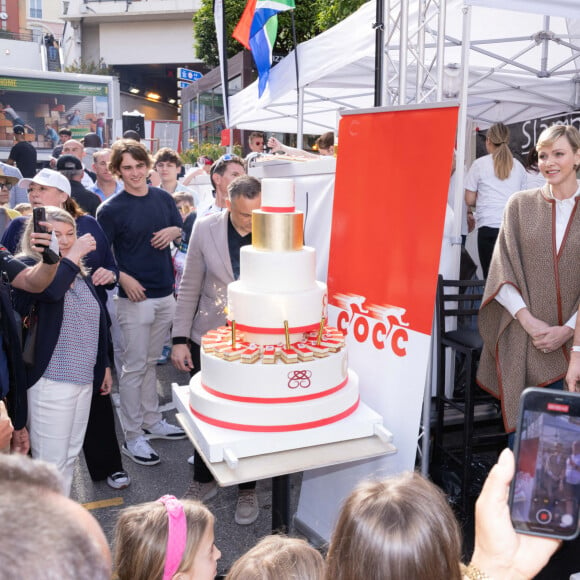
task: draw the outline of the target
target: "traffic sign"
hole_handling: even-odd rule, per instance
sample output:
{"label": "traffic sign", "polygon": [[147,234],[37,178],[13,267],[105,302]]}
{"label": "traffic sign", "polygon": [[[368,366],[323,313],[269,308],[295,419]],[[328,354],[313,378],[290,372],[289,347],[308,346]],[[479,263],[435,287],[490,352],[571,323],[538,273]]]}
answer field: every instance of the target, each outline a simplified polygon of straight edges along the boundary
{"label": "traffic sign", "polygon": [[192,83],[185,81],[177,81],[177,85],[178,89],[181,89],[186,88]]}
{"label": "traffic sign", "polygon": [[178,79],[191,82],[201,79],[203,75],[200,72],[180,67],[177,70],[177,77]]}

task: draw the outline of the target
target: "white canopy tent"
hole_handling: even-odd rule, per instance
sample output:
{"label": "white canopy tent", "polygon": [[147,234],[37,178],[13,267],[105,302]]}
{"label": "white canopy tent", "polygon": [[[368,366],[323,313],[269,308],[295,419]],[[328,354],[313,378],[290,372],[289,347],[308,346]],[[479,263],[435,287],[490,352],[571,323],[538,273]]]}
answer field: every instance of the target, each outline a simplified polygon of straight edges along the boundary
{"label": "white canopy tent", "polygon": [[[505,3],[495,0],[467,0],[472,7],[466,8],[461,0],[392,0],[385,15],[385,105],[431,102],[459,98],[462,72],[466,69],[468,116],[484,126],[500,120],[507,123],[580,108],[580,6],[576,0],[511,0],[508,6],[526,11],[525,13],[503,10]],[[339,24],[298,47],[299,92],[296,83],[296,63],[294,51],[271,70],[269,85],[262,98],[258,99],[257,82],[230,98],[231,122],[233,127],[278,132],[319,133],[337,128],[339,111],[373,107],[374,98],[375,40],[373,25],[376,21],[376,2],[372,0]]]}

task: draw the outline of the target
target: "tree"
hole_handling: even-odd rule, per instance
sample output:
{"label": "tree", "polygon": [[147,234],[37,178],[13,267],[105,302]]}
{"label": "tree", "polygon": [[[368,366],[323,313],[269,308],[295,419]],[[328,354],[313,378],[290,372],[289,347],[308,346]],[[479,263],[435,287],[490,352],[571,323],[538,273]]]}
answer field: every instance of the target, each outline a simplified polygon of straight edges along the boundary
{"label": "tree", "polygon": [[[309,39],[337,23],[360,7],[367,0],[296,0],[296,7],[293,14],[295,22],[297,42],[299,43]],[[202,0],[200,9],[193,18],[196,54],[207,66],[214,67],[219,64],[216,36],[213,12],[213,0]],[[246,0],[224,0],[225,12],[227,47],[227,55],[229,59],[243,49],[243,46],[230,36],[239,20],[246,4]],[[288,11],[279,14],[278,19],[279,23],[277,40],[274,49],[275,53],[286,54],[294,48],[294,42],[292,32],[292,13]]]}

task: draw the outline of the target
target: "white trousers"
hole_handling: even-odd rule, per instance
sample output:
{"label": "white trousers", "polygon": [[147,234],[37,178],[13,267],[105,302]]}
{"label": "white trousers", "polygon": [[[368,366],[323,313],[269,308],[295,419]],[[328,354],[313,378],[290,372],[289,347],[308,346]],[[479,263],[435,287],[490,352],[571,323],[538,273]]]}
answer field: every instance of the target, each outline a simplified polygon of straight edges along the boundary
{"label": "white trousers", "polygon": [[117,314],[118,292],[118,288],[116,287],[111,290],[107,290],[107,308],[111,321],[111,325],[110,330],[114,353],[114,363],[116,372],[118,377],[120,376],[122,369],[122,357],[125,346],[123,335],[120,328]]}
{"label": "white trousers", "polygon": [[117,314],[125,345],[122,370],[119,380],[120,407],[126,440],[133,440],[143,434],[142,429],[151,427],[161,419],[157,389],[156,365],[167,333],[172,323],[176,304],[173,294],[163,298],[146,299],[140,302],[132,302],[126,298],[117,298]]}
{"label": "white trousers", "polygon": [[66,494],[70,494],[73,476],[74,463],[81,450],[87,426],[90,410],[93,388],[92,384],[81,385],[54,381],[46,378],[42,378],[27,391],[28,407],[28,427],[32,457],[55,464],[64,477]]}

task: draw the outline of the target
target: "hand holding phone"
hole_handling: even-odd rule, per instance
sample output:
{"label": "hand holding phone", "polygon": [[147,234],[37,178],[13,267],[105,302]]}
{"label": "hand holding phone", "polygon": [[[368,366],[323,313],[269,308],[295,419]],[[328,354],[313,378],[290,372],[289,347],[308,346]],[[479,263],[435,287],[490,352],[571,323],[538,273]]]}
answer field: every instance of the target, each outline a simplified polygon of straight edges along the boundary
{"label": "hand holding phone", "polygon": [[511,486],[509,499],[511,519],[516,530],[523,533],[567,540],[577,537],[579,530],[580,498],[580,414],[580,394],[544,388],[529,388],[522,393],[516,438],[516,474]]}
{"label": "hand holding phone", "polygon": [[[49,246],[42,246],[42,258],[44,263],[51,264],[56,264],[59,260],[58,243],[53,233]],[[32,216],[33,222],[33,231],[36,233],[48,233],[48,229],[40,222],[46,222],[46,211],[44,207],[34,207]]]}

